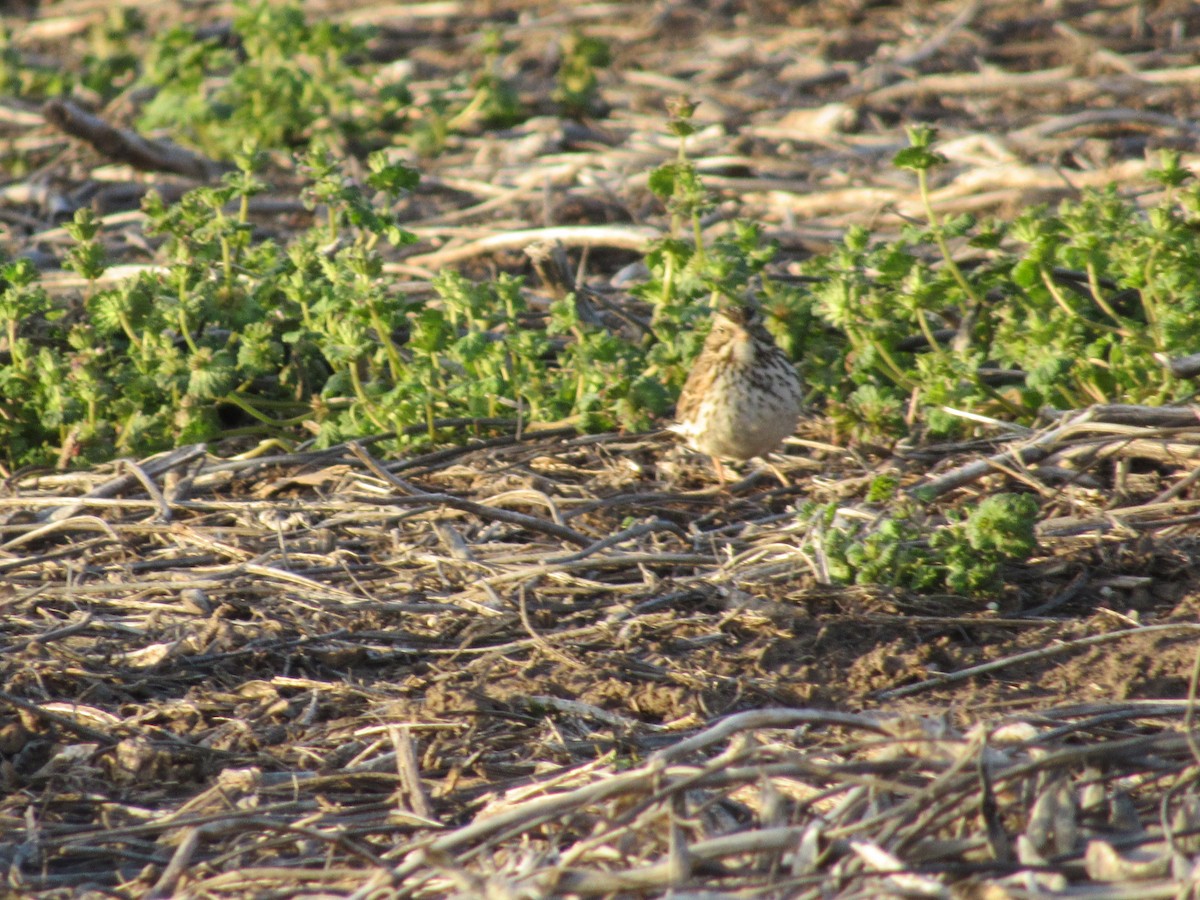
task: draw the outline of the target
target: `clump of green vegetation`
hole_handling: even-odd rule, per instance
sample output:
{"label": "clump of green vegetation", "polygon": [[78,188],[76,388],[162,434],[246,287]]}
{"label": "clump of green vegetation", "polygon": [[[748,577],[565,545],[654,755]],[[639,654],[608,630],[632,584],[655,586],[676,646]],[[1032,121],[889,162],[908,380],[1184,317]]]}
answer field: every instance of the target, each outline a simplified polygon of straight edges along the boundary
{"label": "clump of green vegetation", "polygon": [[[806,262],[802,270],[818,281],[813,291],[816,313],[845,337],[838,367],[810,373],[829,400],[829,412],[850,430],[878,437],[900,432],[903,412],[916,394],[923,425],[934,435],[959,435],[969,426],[944,408],[964,409],[1009,420],[1030,421],[1044,404],[1068,409],[1103,402],[1158,403],[1190,397],[1192,385],[1174,378],[1155,355],[1184,356],[1200,344],[1200,247],[1194,235],[1200,192],[1175,153],[1166,153],[1156,179],[1171,188],[1161,205],[1144,214],[1113,187],[1060,203],[1057,209],[1034,208],[1009,223],[963,215],[948,220],[935,214],[929,202],[927,174],[945,161],[933,148],[934,130],[922,126],[909,130],[912,146],[897,155],[896,165],[915,171],[928,216],[925,226],[909,226],[898,241],[878,242],[863,228],[851,228],[837,251]],[[977,252],[971,267],[955,262],[950,242],[964,243]],[[1003,369],[1007,377],[988,376]]]}
{"label": "clump of green vegetation", "polygon": [[575,29],[560,42],[561,59],[557,75],[557,85],[552,97],[567,116],[578,118],[591,114],[597,106],[599,89],[599,72],[611,64],[611,51],[607,43],[597,38],[586,36]]}
{"label": "clump of green vegetation", "polygon": [[[332,165],[319,172],[314,191],[337,181],[337,191],[323,192],[333,223],[353,222],[360,238],[327,255],[328,223],[318,225],[286,249],[270,241],[252,243],[247,200],[263,188],[255,173],[261,154],[245,153],[220,187],[196,189],[170,207],[152,193],[144,202],[148,232],[164,236],[165,268],[98,291],[94,285],[107,266],[92,213],[82,209],[67,229],[75,241],[67,263],[89,281],[81,309],[70,315],[52,305],[27,262],[5,266],[6,287],[0,294],[0,320],[8,334],[9,360],[0,370],[0,388],[23,407],[0,420],[0,432],[10,465],[50,462],[68,448],[84,462],[236,434],[227,423],[239,411],[257,424],[241,428],[246,433],[285,437],[310,420],[319,431],[324,418],[353,401],[321,397],[333,378],[350,370],[369,381],[388,345],[375,337],[389,334],[402,308],[402,298],[390,298],[381,285],[379,255],[371,249],[380,237],[403,243],[409,236],[369,206],[361,188],[346,187]],[[368,188],[396,194],[415,182],[415,173],[372,157]]]}
{"label": "clump of green vegetation", "polygon": [[[970,427],[943,406],[1029,420],[1041,404],[1076,405],[1107,398],[1150,403],[1189,393],[1154,356],[1186,353],[1200,342],[1200,252],[1191,236],[1200,193],[1174,155],[1155,176],[1171,190],[1146,217],[1111,190],[1027,214],[1012,224],[929,217],[893,242],[874,241],[864,229],[851,229],[839,250],[805,263],[811,287],[780,286],[765,271],[774,251],[755,222],[733,221],[718,237],[706,240],[701,221],[714,202],[686,151],[695,107],[683,98],[673,105],[669,128],[679,139],[679,154],[650,174],[649,185],[671,214],[671,231],[647,251],[648,279],[634,290],[654,311],[641,332],[623,335],[581,320],[573,295],[554,304],[543,329],[529,313],[517,278],[476,285],[449,273],[434,282],[434,295],[417,300],[387,289],[379,250],[411,241],[387,207],[416,183],[417,174],[374,153],[361,184],[350,180],[334,152],[313,141],[303,159],[305,202],[325,216],[285,246],[253,239],[248,202],[260,190],[264,154],[243,146],[220,186],[192,191],[174,205],[147,198],[148,232],[163,236],[164,271],[97,290],[107,263],[96,220],[82,211],[71,224],[68,264],[88,280],[82,307],[69,312],[50,302],[28,264],[9,264],[0,296],[0,329],[7,337],[8,356],[0,358],[0,386],[17,407],[0,422],[8,464],[61,462],[68,448],[84,462],[220,436],[314,437],[323,444],[379,430],[404,441],[435,438],[439,418],[508,416],[522,422],[573,421],[582,429],[643,428],[669,410],[719,297],[758,291],[776,336],[836,419],[864,435],[901,434],[909,408],[931,432],[950,435]],[[919,192],[928,199],[927,172],[941,163],[931,129],[917,129],[896,163],[917,172]],[[979,261],[960,266],[949,251],[953,240],[977,247]],[[875,540],[899,544],[905,517],[880,532]],[[1009,383],[992,385],[985,372],[1007,367]]]}
{"label": "clump of green vegetation", "polygon": [[948,591],[971,596],[986,596],[999,590],[1004,565],[1026,560],[1036,549],[1034,527],[1039,507],[1034,497],[1023,494],[999,494],[988,497],[966,515],[951,512],[949,521],[941,525],[925,520],[912,500],[895,500],[892,511],[866,526],[839,523],[835,504],[825,507],[805,506],[798,515],[820,534],[824,559],[831,579],[837,583],[880,584],[922,592]]}
{"label": "clump of green vegetation", "polygon": [[[82,307],[73,317],[53,308],[28,265],[13,265],[0,298],[0,324],[10,333],[11,359],[0,371],[0,383],[29,408],[0,422],[9,465],[46,464],[69,452],[84,463],[119,454],[142,454],[178,443],[231,437],[289,439],[307,435],[323,446],[368,433],[392,434],[397,444],[436,439],[439,419],[506,417],[514,422],[573,421],[582,429],[643,428],[670,409],[715,298],[745,290],[771,257],[757,226],[742,222],[706,247],[700,239],[699,217],[709,201],[683,148],[692,109],[684,104],[671,125],[682,141],[678,159],[654,173],[653,186],[673,212],[678,229],[649,253],[652,276],[638,291],[653,304],[655,314],[643,330],[623,335],[581,319],[573,294],[553,304],[545,327],[537,327],[516,277],[478,285],[449,272],[433,281],[434,296],[415,299],[390,289],[383,276],[381,248],[413,240],[385,210],[416,183],[417,173],[372,153],[362,183],[355,182],[329,148],[314,142],[302,160],[305,204],[325,214],[286,245],[253,238],[248,200],[265,188],[258,174],[266,159],[249,141],[220,185],[193,190],[171,206],[152,193],[144,202],[148,234],[160,236],[163,270],[97,289],[107,264],[96,219],[82,211],[68,229],[75,242],[68,261],[88,282]],[[774,304],[792,304],[799,295],[772,290]]]}
{"label": "clump of green vegetation", "polygon": [[484,33],[481,45],[483,56],[483,65],[478,71],[469,74],[470,82],[469,102],[451,117],[451,126],[456,128],[471,124],[487,127],[507,127],[521,121],[526,115],[514,87],[503,75],[504,60],[514,47],[498,29],[489,29]]}
{"label": "clump of green vegetation", "polygon": [[154,38],[141,80],[158,91],[143,110],[140,125],[146,129],[168,129],[174,139],[188,143],[217,158],[228,159],[248,140],[263,148],[294,148],[316,137],[360,140],[381,131],[398,127],[410,98],[404,85],[394,82],[376,86],[356,60],[362,60],[370,30],[339,25],[328,21],[308,22],[299,4],[239,1],[235,3],[231,34],[236,46],[228,46],[216,37],[202,39],[193,28],[179,25]]}
{"label": "clump of green vegetation", "polygon": [[[53,458],[52,450],[61,429],[69,429],[85,415],[85,410],[63,397],[63,374],[59,372],[62,334],[61,312],[53,309],[49,295],[37,284],[38,272],[29,260],[21,259],[0,267],[0,282],[5,286],[0,295],[0,318],[6,339],[7,359],[0,369],[0,396],[5,397],[5,407],[0,418],[0,435],[9,464],[33,461],[44,463]],[[94,401],[86,405],[94,420],[97,415]],[[46,345],[49,341],[59,345],[53,351]],[[92,368],[85,365],[80,367],[85,373]]]}
{"label": "clump of green vegetation", "polygon": [[422,105],[407,134],[407,141],[422,157],[433,157],[443,151],[451,134],[486,127],[509,127],[527,118],[528,114],[511,82],[504,74],[504,64],[513,46],[497,28],[484,31],[480,46],[484,61],[477,71],[464,70],[444,88],[434,91],[432,97]]}
{"label": "clump of green vegetation", "polygon": [[111,100],[132,81],[137,71],[138,59],[131,41],[145,30],[145,22],[140,12],[132,8],[113,7],[88,30],[86,50],[76,69],[28,62],[12,43],[6,29],[0,24],[0,93],[36,100],[44,100],[70,94],[78,90],[91,93],[101,101]]}

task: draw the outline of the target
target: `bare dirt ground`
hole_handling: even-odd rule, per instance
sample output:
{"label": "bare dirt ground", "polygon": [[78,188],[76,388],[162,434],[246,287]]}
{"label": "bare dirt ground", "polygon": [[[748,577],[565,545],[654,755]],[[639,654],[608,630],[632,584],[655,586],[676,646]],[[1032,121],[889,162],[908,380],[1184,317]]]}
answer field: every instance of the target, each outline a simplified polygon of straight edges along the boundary
{"label": "bare dirt ground", "polygon": [[[763,474],[718,492],[708,466],[661,436],[546,432],[475,439],[408,460],[375,459],[370,444],[318,453],[236,458],[243,447],[196,448],[92,472],[16,474],[4,486],[0,535],[0,871],[12,896],[633,896],[1015,896],[1170,897],[1193,889],[1200,814],[1189,696],[1199,631],[1194,478],[1200,431],[1186,419],[1115,410],[1065,416],[1042,431],[959,446],[862,447],[835,433],[815,409],[780,463],[788,487]],[[1148,150],[1174,146],[1195,164],[1200,11],[1188,3],[501,3],[311,4],[310,12],[380,25],[376,55],[415,62],[415,89],[451,75],[490,23],[519,45],[510,62],[525,100],[546,113],[505,133],[467,134],[429,162],[406,223],[424,239],[390,261],[395,277],[415,279],[450,263],[476,275],[528,269],[513,231],[603,224],[607,233],[547,232],[589,252],[588,277],[602,285],[666,219],[645,188],[645,172],[675,152],[663,129],[663,100],[682,91],[701,101],[694,154],[728,216],[759,218],[782,247],[775,269],[828,247],[853,222],[893,231],[919,208],[911,178],[888,164],[912,121],[936,122],[950,163],[935,190],[937,209],[1002,215],[1112,181],[1152,199]],[[889,471],[908,489],[960,471],[929,508],[934,516],[1000,490],[1032,490],[1043,504],[1039,557],[1007,573],[1005,590],[991,601],[823,585],[799,502],[836,500],[861,510],[870,479]],[[611,42],[616,59],[604,82],[605,114],[581,123],[558,119],[548,102],[554,38],[573,26]],[[9,129],[12,138],[41,144],[58,197],[120,197],[91,174],[105,160],[48,127]],[[56,2],[7,26],[27,53],[69,46],[102,3]],[[14,249],[62,250],[50,212],[4,218]],[[219,22],[217,4],[187,12]],[[1077,480],[1050,480],[1069,464]]]}

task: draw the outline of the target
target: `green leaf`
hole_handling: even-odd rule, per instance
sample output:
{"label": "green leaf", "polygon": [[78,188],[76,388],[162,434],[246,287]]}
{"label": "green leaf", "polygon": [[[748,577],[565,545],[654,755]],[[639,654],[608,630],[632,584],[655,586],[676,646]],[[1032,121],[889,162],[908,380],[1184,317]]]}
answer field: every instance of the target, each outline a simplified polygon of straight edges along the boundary
{"label": "green leaf", "polygon": [[653,194],[661,199],[668,199],[674,192],[677,179],[677,163],[667,163],[652,170],[648,177],[648,187]]}
{"label": "green leaf", "polygon": [[946,158],[941,154],[923,147],[914,146],[900,150],[892,157],[892,164],[897,168],[913,170],[929,170],[947,162]]}

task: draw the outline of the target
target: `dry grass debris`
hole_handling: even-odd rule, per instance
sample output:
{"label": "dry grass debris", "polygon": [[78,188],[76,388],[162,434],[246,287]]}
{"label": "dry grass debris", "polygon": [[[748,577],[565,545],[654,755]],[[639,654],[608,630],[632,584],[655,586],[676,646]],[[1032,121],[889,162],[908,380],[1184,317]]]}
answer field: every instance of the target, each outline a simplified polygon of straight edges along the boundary
{"label": "dry grass debris", "polygon": [[[85,882],[139,896],[254,896],[319,892],[348,896],[584,896],[660,892],[701,884],[731,896],[768,887],[778,895],[900,893],[947,897],[971,884],[1026,897],[1088,881],[1173,885],[1188,862],[1197,809],[1186,670],[1200,629],[1185,576],[1163,577],[1158,553],[1181,546],[1192,503],[1153,497],[1103,509],[1096,490],[1040,482],[1040,464],[1058,478],[1062,458],[1087,447],[1079,478],[1108,479],[1129,458],[1188,460],[1200,432],[1176,426],[1110,424],[1097,411],[996,448],[859,462],[842,453],[781,459],[790,489],[757,472],[726,493],[677,486],[703,467],[661,436],[525,435],[387,463],[364,446],[270,458],[217,460],[196,447],[104,471],[23,477],[10,483],[0,569],[7,586],[0,623],[2,830],[23,839],[3,845],[10,889],[46,894]],[[1013,576],[1001,605],[820,586],[794,507],[811,490],[852,493],[879,465],[906,467],[905,486],[954,482],[936,502],[951,507],[1011,479],[1040,488],[1046,506],[1041,558]]]}

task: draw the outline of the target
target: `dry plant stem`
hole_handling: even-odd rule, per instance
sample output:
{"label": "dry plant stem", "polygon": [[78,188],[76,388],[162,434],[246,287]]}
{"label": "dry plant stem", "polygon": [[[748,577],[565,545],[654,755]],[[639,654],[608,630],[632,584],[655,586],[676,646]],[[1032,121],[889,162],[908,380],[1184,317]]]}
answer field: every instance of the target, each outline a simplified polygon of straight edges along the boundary
{"label": "dry plant stem", "polygon": [[882,732],[880,726],[869,717],[801,709],[768,709],[733,715],[700,733],[656,752],[644,766],[632,771],[613,776],[604,782],[524,802],[513,808],[474,822],[430,842],[393,872],[397,878],[407,877],[422,865],[425,856],[447,854],[486,840],[499,839],[499,835],[527,830],[569,809],[590,805],[625,793],[641,794],[653,790],[665,767],[687,755],[727,740],[739,732],[764,728],[789,728],[805,725],[828,725]]}
{"label": "dry plant stem", "polygon": [[436,821],[432,807],[420,778],[420,771],[415,744],[410,727],[394,726],[389,728],[389,734],[394,748],[397,769],[409,808],[412,812],[428,822]]}
{"label": "dry plant stem", "polygon": [[1182,379],[1191,379],[1200,375],[1200,352],[1172,358],[1162,353],[1155,353],[1155,358],[1176,377]]}
{"label": "dry plant stem", "polygon": [[159,510],[157,521],[165,523],[171,520],[171,510],[164,496],[147,473],[137,464],[131,461],[125,461],[125,466],[138,480],[146,492],[156,504]]}
{"label": "dry plant stem", "polygon": [[1009,138],[1020,143],[1027,143],[1079,128],[1086,128],[1094,125],[1125,124],[1149,125],[1157,129],[1195,137],[1200,131],[1194,124],[1177,117],[1144,110],[1117,108],[1098,110],[1086,110],[1075,114],[1056,117],[1010,133]]}
{"label": "dry plant stem", "polygon": [[955,14],[953,18],[913,50],[888,61],[891,66],[902,69],[917,65],[936,55],[952,38],[970,25],[977,17],[983,5],[983,0],[970,0]]}
{"label": "dry plant stem", "polygon": [[[566,869],[557,883],[562,890],[587,895],[608,895],[619,894],[623,891],[642,891],[669,887],[675,883],[671,861],[635,869],[603,872]],[[807,828],[793,825],[773,828],[760,829],[750,834],[737,834],[700,841],[688,846],[688,852],[694,862],[706,862],[729,857],[785,851],[794,847]],[[737,897],[741,894],[690,894],[676,890],[671,896],[683,898]]]}
{"label": "dry plant stem", "polygon": [[84,739],[97,742],[104,746],[109,746],[118,743],[119,738],[109,733],[84,724],[69,716],[45,709],[37,704],[14,695],[5,690],[0,690],[0,702],[25,711],[40,719],[53,724]]}
{"label": "dry plant stem", "polygon": [[406,269],[419,268],[434,270],[490,253],[522,251],[529,244],[540,241],[551,243],[560,242],[569,247],[608,247],[643,252],[651,241],[661,237],[661,233],[655,229],[636,226],[560,226],[547,228],[512,231],[494,235],[460,246],[406,258],[401,265]]}
{"label": "dry plant stem", "polygon": [[1139,405],[1115,404],[1102,404],[1087,408],[1088,419],[1080,419],[1080,410],[1063,410],[1044,408],[1038,412],[1042,418],[1073,420],[1078,423],[1082,421],[1155,428],[1193,428],[1200,425],[1200,409],[1194,406],[1168,407],[1154,407]]}
{"label": "dry plant stem", "polygon": [[[537,440],[574,437],[578,434],[575,428],[567,427],[530,428],[526,427],[520,437],[514,433],[477,441],[470,444],[448,447],[387,464],[385,468],[394,474],[403,471],[417,470],[423,473],[435,470],[460,457],[476,453],[481,449],[511,447],[532,440]],[[434,420],[434,429],[478,427],[499,427],[516,428],[519,424],[518,420],[501,418],[488,419],[450,418]],[[336,458],[344,452],[344,448],[340,446],[322,453],[322,458]],[[389,436],[385,434],[358,441],[360,445],[365,446]],[[422,425],[412,429],[406,429],[406,434],[425,433],[426,426]]]}
{"label": "dry plant stem", "polygon": [[52,521],[21,534],[0,546],[0,550],[9,551],[27,543],[32,543],[54,534],[83,530],[103,531],[113,542],[119,543],[119,538],[109,523],[98,517],[83,515]]}
{"label": "dry plant stem", "polygon": [[570,528],[530,516],[491,507],[447,494],[426,492],[390,473],[371,457],[358,442],[349,442],[347,446],[356,457],[377,477],[406,492],[410,498],[436,506],[446,506],[473,514],[487,521],[497,521],[550,535],[585,548],[590,547],[594,541]]}
{"label": "dry plant stem", "polygon": [[[895,811],[919,813],[923,810],[927,811],[937,798],[945,796],[947,788],[959,781],[960,775],[974,764],[984,744],[982,732],[969,743],[963,745],[952,764],[925,787],[905,799],[899,806],[889,810],[885,816],[887,823],[877,835],[876,840],[883,844],[890,844],[897,832],[906,825],[919,826],[919,821],[909,821],[906,816],[893,815]],[[872,824],[871,817],[858,821],[852,828],[837,829],[828,836],[848,836],[859,831],[869,831]],[[913,827],[912,831],[920,831],[919,827]]]}
{"label": "dry plant stem", "polygon": [[138,169],[170,172],[187,176],[200,181],[207,181],[217,176],[224,168],[217,163],[169,142],[151,141],[129,130],[116,128],[68,100],[53,100],[44,104],[42,112],[46,121],[68,134],[81,139],[92,145],[97,151],[117,162],[128,164]]}
{"label": "dry plant stem", "polygon": [[202,842],[203,835],[201,827],[193,827],[185,829],[184,838],[179,843],[169,863],[164,869],[147,896],[149,900],[158,900],[174,896],[179,880],[187,870]]}
{"label": "dry plant stem", "polygon": [[93,615],[89,613],[83,616],[77,621],[59,628],[40,634],[33,638],[34,642],[43,644],[54,642],[84,631],[90,627],[94,619]]}
{"label": "dry plant stem", "polygon": [[778,708],[758,710],[736,714],[723,719],[701,732],[655,753],[649,763],[662,765],[679,759],[689,754],[724,741],[741,732],[767,728],[791,728],[815,725],[823,725],[870,731],[877,733],[886,733],[874,719],[869,716],[801,709]]}
{"label": "dry plant stem", "polygon": [[1022,446],[1008,450],[989,458],[969,463],[933,480],[907,489],[907,493],[924,501],[930,501],[958,488],[984,477],[997,467],[1027,465],[1041,460],[1050,454],[1061,439],[1081,425],[1091,420],[1090,411],[1086,411],[1058,427],[1044,432],[1025,441]]}
{"label": "dry plant stem", "polygon": [[1195,717],[1197,697],[1197,689],[1200,684],[1200,648],[1198,646],[1189,682],[1187,700],[1187,710],[1184,721],[1184,732],[1196,763],[1200,766],[1200,744],[1197,740],[1193,725]]}
{"label": "dry plant stem", "polygon": [[545,653],[572,668],[579,670],[587,667],[569,655],[550,645],[548,641],[538,633],[529,617],[528,611],[526,583],[522,583],[517,589],[519,615],[523,626],[537,646]]}
{"label": "dry plant stem", "polygon": [[[138,482],[142,478],[151,479],[160,477],[172,469],[184,467],[207,454],[204,444],[195,444],[149,458],[140,464],[138,475],[129,473],[110,480],[86,493],[80,500],[84,501],[94,498],[106,498],[122,492]],[[74,516],[78,510],[86,506],[86,502],[81,502],[74,506],[63,507],[38,515],[40,521],[56,521]]]}
{"label": "dry plant stem", "polygon": [[[646,724],[627,717],[617,715],[590,704],[542,695],[528,697],[530,707],[541,707],[585,719],[591,719],[631,734]],[[651,726],[651,731],[662,731],[664,726]]]}
{"label": "dry plant stem", "polygon": [[942,96],[954,94],[983,95],[991,93],[1024,92],[1038,90],[1062,91],[1076,73],[1075,66],[1064,66],[1058,68],[1018,73],[1007,73],[991,71],[984,73],[958,73],[942,75],[930,75],[908,79],[872,92],[873,102],[888,102],[918,96]]}
{"label": "dry plant stem", "polygon": [[885,701],[902,698],[979,675],[996,671],[1013,665],[1065,654],[1084,648],[1112,642],[1134,636],[1142,636],[1150,634],[1200,634],[1200,624],[1179,623],[1138,627],[1091,636],[1036,650],[1017,654],[951,673],[944,674],[913,684],[878,692],[872,695],[876,700]]}
{"label": "dry plant stem", "polygon": [[1052,612],[1075,598],[1090,584],[1091,576],[1086,569],[1077,574],[1067,586],[1055,596],[1036,607],[1027,611],[1026,615],[1032,619],[1047,616]]}
{"label": "dry plant stem", "polygon": [[545,561],[552,564],[577,562],[592,556],[601,551],[630,540],[634,540],[646,534],[662,531],[672,533],[684,540],[688,536],[677,524],[657,518],[649,522],[640,523],[594,543],[572,555],[550,558]]}

